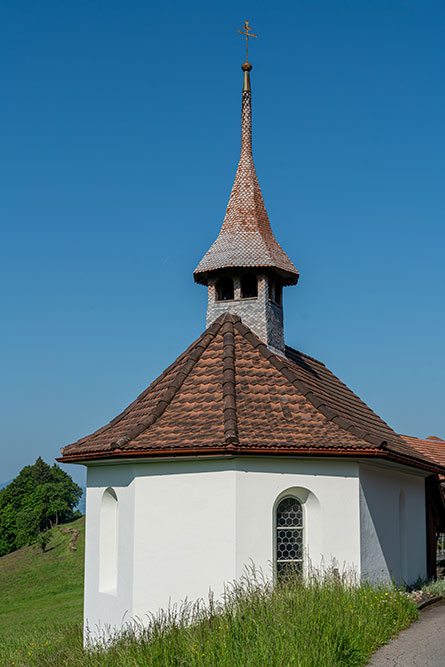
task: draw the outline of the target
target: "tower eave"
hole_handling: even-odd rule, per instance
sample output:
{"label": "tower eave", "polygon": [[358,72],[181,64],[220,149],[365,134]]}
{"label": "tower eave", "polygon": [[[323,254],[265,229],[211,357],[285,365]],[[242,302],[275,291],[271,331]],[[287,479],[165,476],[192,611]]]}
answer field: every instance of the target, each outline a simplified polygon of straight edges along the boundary
{"label": "tower eave", "polygon": [[214,278],[227,272],[231,273],[246,270],[254,270],[267,272],[273,272],[279,275],[282,281],[283,286],[292,286],[297,284],[299,279],[299,273],[296,269],[293,273],[276,266],[268,264],[253,264],[239,263],[241,264],[223,266],[210,269],[200,270],[195,270],[193,274],[194,280],[197,284],[208,286],[209,278]]}

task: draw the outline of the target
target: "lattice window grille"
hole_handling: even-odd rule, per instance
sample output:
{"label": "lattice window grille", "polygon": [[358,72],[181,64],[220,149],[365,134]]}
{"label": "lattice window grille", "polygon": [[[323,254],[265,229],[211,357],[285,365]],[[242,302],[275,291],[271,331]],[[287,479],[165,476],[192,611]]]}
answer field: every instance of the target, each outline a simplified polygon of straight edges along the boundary
{"label": "lattice window grille", "polygon": [[278,505],[276,512],[276,568],[278,578],[290,573],[301,573],[303,568],[303,511],[301,503],[295,498],[289,497],[285,497]]}

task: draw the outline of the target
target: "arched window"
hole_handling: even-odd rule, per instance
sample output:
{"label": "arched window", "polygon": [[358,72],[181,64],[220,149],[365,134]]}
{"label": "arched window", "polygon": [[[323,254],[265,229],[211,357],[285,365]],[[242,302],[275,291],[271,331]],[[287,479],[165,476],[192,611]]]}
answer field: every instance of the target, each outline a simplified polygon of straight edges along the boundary
{"label": "arched window", "polygon": [[275,283],[275,296],[274,300],[276,304],[281,306],[282,302],[282,285],[280,281],[276,280]]}
{"label": "arched window", "polygon": [[258,296],[258,287],[257,276],[253,273],[246,273],[241,278],[241,298],[254,298]]}
{"label": "arched window", "polygon": [[282,283],[277,279],[269,278],[269,299],[275,303],[281,306],[282,302]]}
{"label": "arched window", "polygon": [[224,276],[217,280],[215,285],[216,291],[216,300],[219,301],[234,300],[234,292],[233,279],[227,276]]}
{"label": "arched window", "polygon": [[111,593],[116,593],[117,583],[117,568],[118,514],[118,502],[116,494],[113,489],[107,488],[103,493],[100,510],[99,541],[99,588],[100,592]]}
{"label": "arched window", "polygon": [[295,498],[289,496],[282,499],[279,503],[276,510],[276,572],[278,578],[285,576],[286,574],[301,573],[303,568],[303,511],[301,503]]}

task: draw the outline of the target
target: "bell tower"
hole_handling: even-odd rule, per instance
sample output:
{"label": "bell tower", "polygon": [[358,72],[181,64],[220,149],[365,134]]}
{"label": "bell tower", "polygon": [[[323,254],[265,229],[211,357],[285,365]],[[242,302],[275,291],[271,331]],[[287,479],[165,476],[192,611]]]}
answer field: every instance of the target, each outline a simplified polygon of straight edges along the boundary
{"label": "bell tower", "polygon": [[239,315],[244,323],[268,346],[276,352],[284,353],[283,307],[282,287],[297,284],[299,275],[298,271],[276,240],[271,228],[255,169],[252,152],[252,137],[251,92],[250,73],[253,66],[248,62],[247,46],[249,36],[253,38],[247,20],[240,33],[246,35],[246,62],[242,65],[243,79],[241,122],[241,152],[235,178],[221,230],[217,238],[194,271],[195,282],[208,286],[207,327],[224,311]]}

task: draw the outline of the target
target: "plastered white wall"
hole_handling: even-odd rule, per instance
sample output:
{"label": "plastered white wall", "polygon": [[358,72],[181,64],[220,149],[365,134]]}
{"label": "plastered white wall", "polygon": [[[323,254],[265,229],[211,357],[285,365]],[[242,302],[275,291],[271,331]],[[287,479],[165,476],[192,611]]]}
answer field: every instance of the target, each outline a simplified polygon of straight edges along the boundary
{"label": "plastered white wall", "polygon": [[[360,508],[361,540],[361,565],[362,577],[374,581],[390,582],[392,578],[398,583],[405,582],[411,584],[419,577],[426,578],[425,481],[422,472],[394,469],[380,465],[360,464]],[[405,534],[400,525],[400,493],[403,489],[404,500]]]}
{"label": "plastered white wall", "polygon": [[275,537],[274,532],[274,510],[278,500],[285,495],[295,495],[303,503],[304,519],[304,541],[306,554],[313,566],[328,565],[334,560],[342,567],[346,565],[353,568],[359,573],[360,555],[360,538],[358,492],[358,467],[356,463],[330,460],[275,459],[237,459],[237,474],[236,577],[240,576],[246,563],[251,560],[266,573],[271,574],[271,568],[274,558]]}
{"label": "plastered white wall", "polygon": [[[112,466],[88,467],[87,474],[86,514],[85,588],[84,601],[84,629],[86,638],[106,635],[115,628],[120,628],[132,618],[134,520],[134,487],[131,483],[134,473],[133,466],[122,465]],[[118,525],[117,558],[118,571],[116,591],[112,594],[99,592],[99,559],[100,511],[103,494],[109,486],[114,490],[118,503]]]}
{"label": "plastered white wall", "polygon": [[[95,635],[108,628],[119,628],[132,618],[146,620],[146,614],[188,599],[206,598],[210,589],[219,597],[225,584],[240,576],[250,560],[270,576],[274,552],[274,508],[279,498],[288,493],[296,495],[303,504],[305,525],[305,549],[314,564],[319,565],[323,556],[326,565],[334,559],[341,565],[353,566],[358,572],[360,563],[359,489],[358,466],[355,462],[237,458],[239,459],[174,461],[92,466],[88,470],[86,575],[85,584],[85,623]],[[99,522],[101,497],[108,486],[114,490],[118,499],[118,578],[116,595],[99,593]]]}
{"label": "plastered white wall", "polygon": [[235,478],[232,464],[228,465],[222,461],[196,461],[190,462],[176,462],[141,464],[135,482],[135,518],[133,614],[142,620],[147,611],[155,612],[172,604],[179,604],[186,598],[193,600],[200,598],[206,599],[210,587],[218,597],[222,592],[224,583],[235,578]]}

